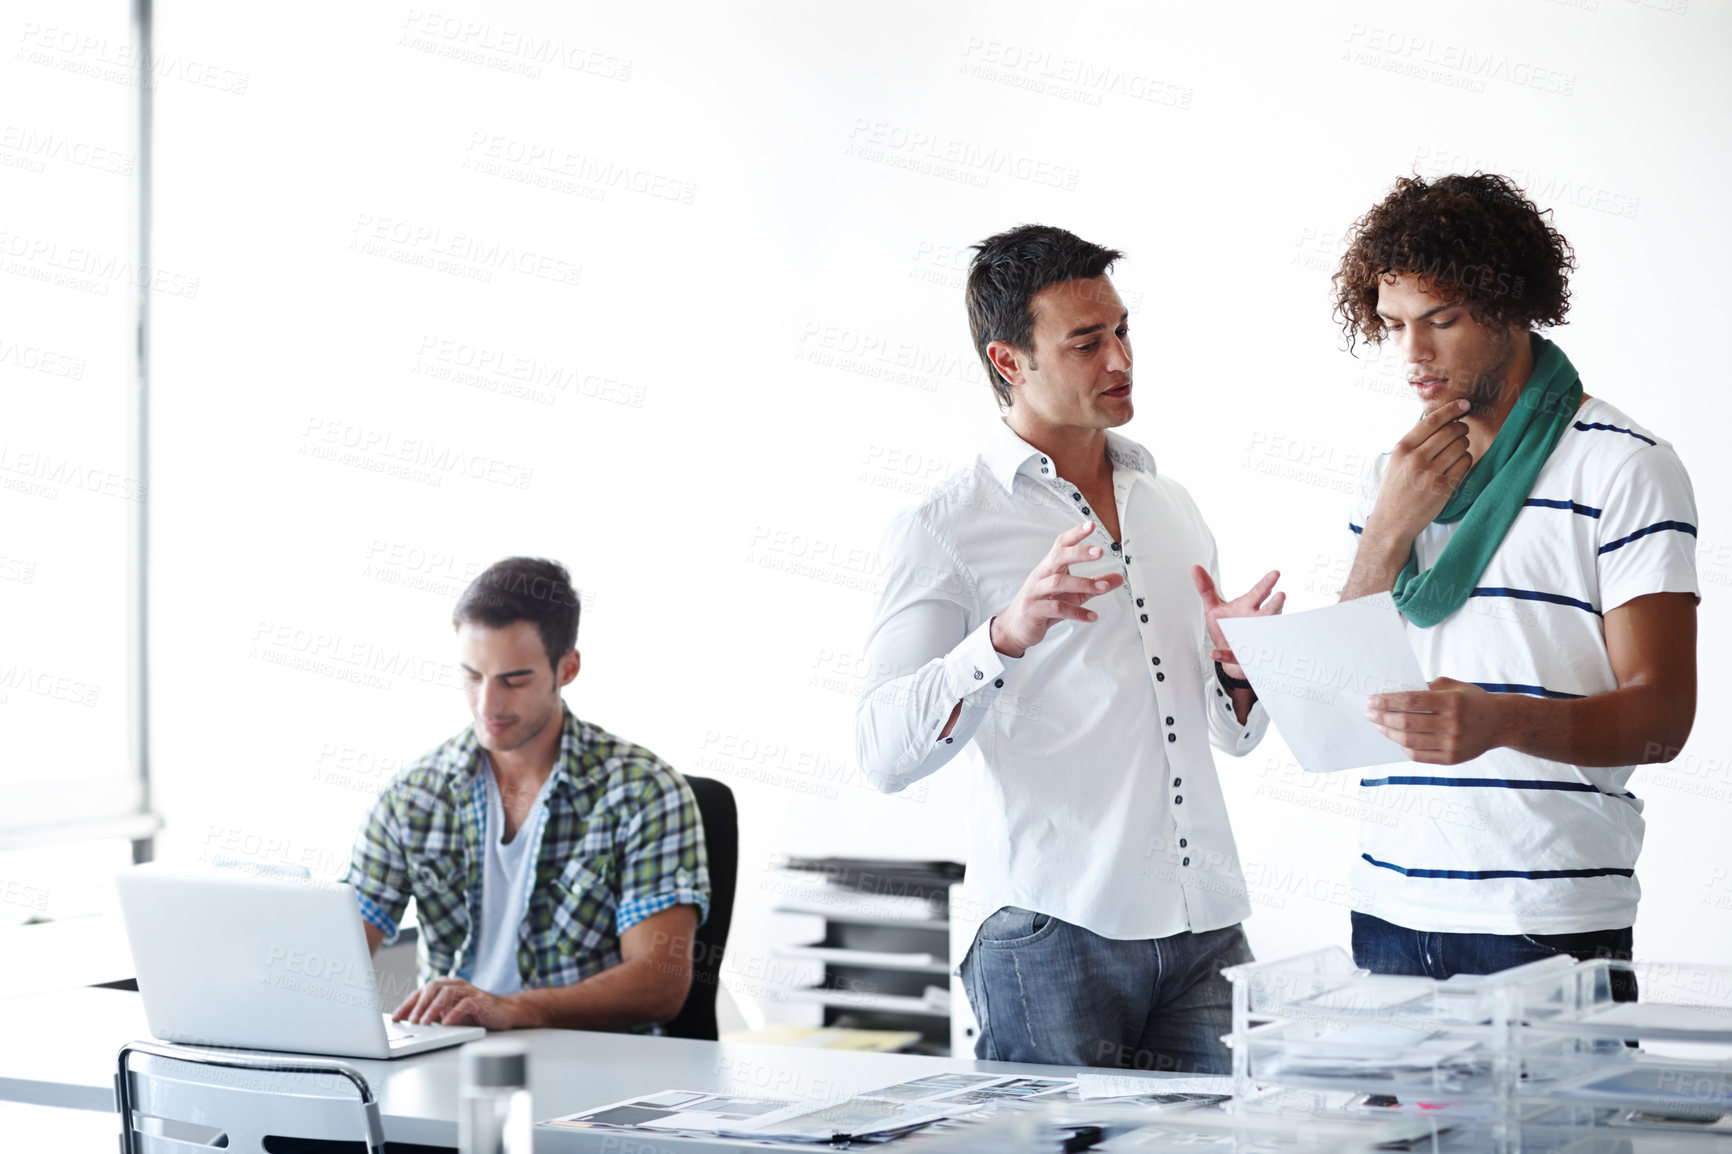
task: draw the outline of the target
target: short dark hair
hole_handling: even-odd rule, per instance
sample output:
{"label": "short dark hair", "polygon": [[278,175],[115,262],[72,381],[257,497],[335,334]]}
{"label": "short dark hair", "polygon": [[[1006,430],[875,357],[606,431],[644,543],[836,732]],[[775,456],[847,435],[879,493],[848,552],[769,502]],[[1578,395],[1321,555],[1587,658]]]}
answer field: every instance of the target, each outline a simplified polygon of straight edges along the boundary
{"label": "short dark hair", "polygon": [[1123,255],[1120,251],[1095,245],[1064,229],[1041,225],[1022,225],[989,237],[973,246],[975,251],[966,282],[965,297],[972,340],[1001,406],[1011,406],[1011,388],[989,359],[986,349],[992,341],[1002,341],[1020,350],[1032,353],[1034,318],[1030,302],[1037,293],[1052,285],[1106,275]]}
{"label": "short dark hair", "polygon": [[1390,193],[1352,226],[1338,271],[1333,275],[1335,315],[1340,319],[1350,351],[1358,337],[1376,345],[1387,335],[1376,309],[1379,283],[1391,275],[1413,274],[1426,291],[1452,304],[1467,302],[1475,319],[1528,328],[1564,324],[1569,305],[1568,275],[1576,267],[1572,248],[1547,218],[1551,210],[1540,211],[1511,180],[1499,174],[1444,175],[1429,183],[1418,176],[1398,178]]}
{"label": "short dark hair", "polygon": [[471,582],[454,607],[452,622],[454,628],[468,622],[499,629],[520,621],[530,621],[536,625],[552,666],[556,667],[561,656],[575,647],[581,603],[566,569],[556,561],[525,557],[510,557],[491,565]]}

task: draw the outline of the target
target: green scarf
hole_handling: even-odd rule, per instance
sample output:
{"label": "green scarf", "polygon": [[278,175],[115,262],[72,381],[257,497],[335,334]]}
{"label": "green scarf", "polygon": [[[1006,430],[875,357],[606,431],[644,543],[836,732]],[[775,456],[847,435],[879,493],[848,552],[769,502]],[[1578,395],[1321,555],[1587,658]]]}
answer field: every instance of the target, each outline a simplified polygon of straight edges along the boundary
{"label": "green scarf", "polygon": [[1435,565],[1421,574],[1415,548],[1394,585],[1394,602],[1407,620],[1427,629],[1449,617],[1465,603],[1530,493],[1539,472],[1574,417],[1584,395],[1577,371],[1557,345],[1536,335],[1532,337],[1535,359],[1534,370],[1488,451],[1474,463],[1435,522],[1445,524],[1463,522],[1447,542]]}

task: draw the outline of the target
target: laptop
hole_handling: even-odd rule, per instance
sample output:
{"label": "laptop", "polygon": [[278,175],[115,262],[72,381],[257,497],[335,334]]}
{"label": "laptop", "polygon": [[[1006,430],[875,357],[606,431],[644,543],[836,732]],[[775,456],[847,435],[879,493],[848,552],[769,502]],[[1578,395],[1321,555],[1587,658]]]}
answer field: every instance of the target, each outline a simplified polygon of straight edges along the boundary
{"label": "laptop", "polygon": [[485,1037],[483,1027],[418,1025],[388,1020],[398,1001],[382,1007],[355,890],[347,884],[234,869],[149,863],[117,874],[120,905],[149,1027],[154,1037],[171,1042],[389,1060]]}

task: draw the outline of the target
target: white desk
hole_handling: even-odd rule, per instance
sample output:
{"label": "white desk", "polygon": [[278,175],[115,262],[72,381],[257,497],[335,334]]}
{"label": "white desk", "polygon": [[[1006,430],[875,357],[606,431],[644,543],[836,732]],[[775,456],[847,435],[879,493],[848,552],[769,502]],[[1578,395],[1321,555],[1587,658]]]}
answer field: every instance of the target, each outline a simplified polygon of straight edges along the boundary
{"label": "white desk", "polygon": [[[1076,1068],[658,1038],[580,1031],[536,1030],[514,1033],[531,1046],[532,1089],[536,1118],[546,1119],[669,1088],[791,1098],[814,1098],[865,1090],[942,1071],[967,1070],[1073,1078]],[[149,1038],[139,994],[105,989],[77,989],[0,1002],[0,1099],[105,1112],[113,1110],[112,1082],[117,1052],[125,1042]],[[457,1048],[390,1061],[347,1059],[365,1074],[379,1099],[386,1140],[456,1146]],[[736,1143],[655,1137],[643,1142],[617,1133],[539,1130],[536,1150],[553,1152],[638,1149],[670,1152],[735,1150]]]}
{"label": "white desk", "polygon": [[3,961],[5,982],[0,998],[12,998],[51,991],[123,981],[136,976],[123,925],[118,913],[52,921],[33,925],[8,926],[0,930],[0,957]]}

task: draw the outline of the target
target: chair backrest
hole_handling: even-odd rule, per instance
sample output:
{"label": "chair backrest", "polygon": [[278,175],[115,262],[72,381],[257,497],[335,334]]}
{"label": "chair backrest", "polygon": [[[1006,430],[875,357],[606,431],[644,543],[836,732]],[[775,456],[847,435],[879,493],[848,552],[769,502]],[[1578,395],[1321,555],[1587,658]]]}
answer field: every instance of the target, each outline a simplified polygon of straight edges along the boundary
{"label": "chair backrest", "polygon": [[738,869],[738,812],[732,791],[726,784],[712,779],[687,775],[685,779],[695,795],[704,832],[711,889],[710,914],[697,933],[693,951],[693,973],[691,990],[679,1014],[662,1028],[668,1036],[714,1040],[718,1038],[716,1006],[722,957],[731,923]]}
{"label": "chair backrest", "polygon": [[[208,1154],[212,1143],[191,1138],[192,1130],[220,1130],[230,1154],[266,1154],[266,1136],[355,1142],[358,1138],[370,1154],[383,1154],[384,1142],[378,1104],[364,1076],[351,1064],[330,1059],[239,1052],[133,1041],[120,1049],[115,1083],[117,1111],[121,1114],[121,1154]],[[145,1060],[135,1065],[133,1055],[141,1055]]]}

